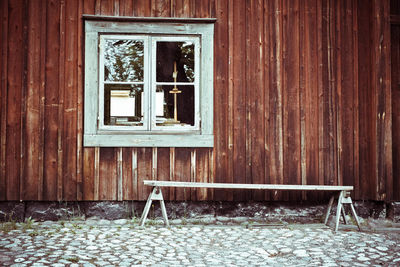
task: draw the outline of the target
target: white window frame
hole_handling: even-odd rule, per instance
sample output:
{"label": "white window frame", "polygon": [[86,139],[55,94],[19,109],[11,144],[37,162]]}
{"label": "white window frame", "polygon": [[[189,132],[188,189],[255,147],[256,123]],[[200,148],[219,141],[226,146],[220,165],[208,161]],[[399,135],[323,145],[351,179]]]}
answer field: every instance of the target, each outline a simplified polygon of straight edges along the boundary
{"label": "white window frame", "polygon": [[[106,17],[84,15],[85,23],[85,83],[84,93],[85,97],[84,110],[84,146],[89,147],[97,146],[112,147],[213,147],[214,140],[213,133],[213,36],[215,19],[180,19],[156,18]],[[195,44],[195,55],[199,56],[199,60],[195,60],[195,71],[200,79],[196,78],[193,84],[195,88],[195,121],[194,126],[189,125],[161,126],[156,125],[156,120],[155,110],[151,110],[151,106],[155,107],[155,95],[156,90],[155,71],[155,64],[150,64],[145,57],[144,65],[145,69],[144,74],[144,92],[151,94],[145,97],[153,102],[149,105],[145,104],[143,108],[149,112],[143,116],[152,116],[145,118],[143,126],[118,126],[104,125],[104,90],[100,90],[104,84],[102,65],[99,46],[101,36],[108,37],[115,34],[115,39],[130,39],[138,39],[150,36],[152,41],[147,44],[151,48],[149,53],[155,53],[155,44],[157,40],[198,40]],[[146,77],[151,73],[152,82],[146,83],[150,77]],[[155,55],[150,55],[151,60],[155,61]],[[150,65],[154,66],[151,70]]]}

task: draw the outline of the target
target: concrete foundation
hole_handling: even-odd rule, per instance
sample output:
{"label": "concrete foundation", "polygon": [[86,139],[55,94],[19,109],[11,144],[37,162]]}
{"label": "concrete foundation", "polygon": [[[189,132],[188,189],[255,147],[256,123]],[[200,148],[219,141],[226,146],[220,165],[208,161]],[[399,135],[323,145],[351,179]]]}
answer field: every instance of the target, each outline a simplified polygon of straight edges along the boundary
{"label": "concrete foundation", "polygon": [[[317,223],[322,222],[327,208],[327,203],[318,203],[270,202],[166,202],[166,206],[168,215],[171,220],[181,220],[189,222],[193,220],[198,219],[204,223],[227,222],[239,222],[249,220],[268,223],[278,222],[299,223]],[[124,201],[120,202],[108,201],[64,202],[30,202],[0,202],[0,221],[23,221],[29,217],[38,221],[46,221],[67,220],[72,218],[81,217],[82,219],[93,218],[112,220],[134,218],[140,218],[145,202],[141,201]],[[389,203],[370,201],[355,201],[355,208],[358,214],[361,218],[386,219],[396,222],[400,222],[400,202],[395,202]],[[149,219],[154,218],[161,217],[161,210],[158,202],[156,200],[153,204],[149,214]],[[335,214],[336,208],[334,207],[331,215]]]}

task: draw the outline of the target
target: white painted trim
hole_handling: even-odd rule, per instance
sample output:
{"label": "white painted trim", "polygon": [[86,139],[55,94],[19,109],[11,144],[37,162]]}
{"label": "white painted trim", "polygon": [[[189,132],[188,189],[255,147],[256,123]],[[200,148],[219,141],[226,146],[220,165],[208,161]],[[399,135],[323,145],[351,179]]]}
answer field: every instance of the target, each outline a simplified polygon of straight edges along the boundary
{"label": "white painted trim", "polygon": [[[213,36],[215,19],[211,20],[200,20],[184,22],[173,20],[160,20],[155,22],[151,20],[135,20],[117,19],[113,21],[110,17],[105,20],[97,20],[93,17],[85,17],[85,79],[84,146],[147,147],[151,146],[172,147],[213,147]],[[199,45],[196,45],[196,56],[200,54],[200,60],[195,61],[195,70],[201,70],[200,79],[195,79],[194,85],[199,89],[195,91],[195,104],[195,127],[164,127],[150,131],[150,117],[144,118],[145,125],[143,128],[127,126],[112,126],[104,125],[104,110],[100,106],[104,100],[100,101],[99,82],[103,85],[113,82],[103,82],[104,78],[100,79],[99,69],[101,57],[99,57],[99,37],[103,35],[108,37],[112,34],[143,36],[151,39],[155,35],[174,35],[180,38],[192,38],[199,35]],[[148,111],[143,116],[150,116],[150,105],[144,101],[143,109]],[[150,85],[144,81],[144,93],[151,94]],[[145,75],[149,75],[150,64],[146,63],[147,58],[145,55]],[[145,52],[152,53],[150,44]],[[143,97],[151,100],[151,95]],[[145,77],[145,81],[149,81],[149,77]],[[132,82],[137,84],[142,82]]]}
{"label": "white painted trim", "polygon": [[143,180],[144,185],[162,187],[180,187],[203,188],[209,188],[232,189],[259,189],[282,190],[293,190],[331,191],[351,191],[355,188],[352,186],[345,186],[323,185],[297,185],[275,184],[244,184],[222,183],[211,183],[189,182],[161,181],[153,180]]}

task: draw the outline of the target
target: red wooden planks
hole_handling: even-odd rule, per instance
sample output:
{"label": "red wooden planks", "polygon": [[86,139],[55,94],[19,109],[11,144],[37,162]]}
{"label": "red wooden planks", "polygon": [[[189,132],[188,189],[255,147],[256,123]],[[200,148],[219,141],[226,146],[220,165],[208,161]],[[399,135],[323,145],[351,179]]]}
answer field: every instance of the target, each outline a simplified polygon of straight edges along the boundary
{"label": "red wooden planks", "polygon": [[[191,172],[191,152],[192,148],[176,148],[175,151],[175,164],[174,169],[175,167],[174,175],[175,173],[174,181],[190,182]],[[175,200],[180,201],[186,200],[190,200],[190,188],[176,188],[175,193]]]}
{"label": "red wooden planks", "polygon": [[[282,68],[282,59],[283,55],[282,44],[282,19],[281,15],[282,11],[282,2],[277,0],[270,2],[270,8],[273,13],[270,19],[270,33],[271,47],[269,56],[270,60],[270,80],[269,103],[269,111],[270,115],[269,120],[269,141],[268,139],[270,150],[270,182],[274,184],[283,184],[283,126],[282,117],[283,113],[282,108],[283,103],[282,100],[283,77]],[[272,192],[271,197],[276,200],[282,194],[277,192]]]}
{"label": "red wooden planks", "polygon": [[[245,22],[246,10],[245,2],[230,2],[230,5],[233,5],[233,15],[231,23],[233,27],[231,33],[233,38],[232,41],[232,51],[233,55],[231,63],[232,65],[232,73],[233,89],[232,87],[233,99],[232,105],[233,113],[233,119],[228,121],[228,125],[232,123],[233,134],[233,183],[246,183],[246,100],[246,68],[246,60],[244,52],[246,48],[246,26]],[[245,192],[241,191],[235,191],[233,194],[235,200],[245,200]]]}
{"label": "red wooden planks", "polygon": [[138,148],[137,151],[137,163],[138,173],[137,177],[138,177],[137,181],[138,195],[138,200],[146,200],[148,196],[151,191],[151,188],[143,185],[143,180],[152,180],[152,149],[150,148]]}
{"label": "red wooden planks", "polygon": [[77,51],[78,47],[78,6],[79,8],[78,2],[72,1],[66,1],[65,12],[65,17],[66,21],[65,28],[65,77],[63,121],[63,140],[64,144],[63,151],[63,200],[77,200],[77,105],[78,99],[77,76],[78,55]]}
{"label": "red wooden planks", "polygon": [[117,170],[116,166],[117,158],[116,148],[112,148],[107,147],[107,148],[100,148],[99,171],[99,200],[117,200]]}
{"label": "red wooden planks", "polygon": [[1,44],[0,63],[1,73],[0,88],[0,105],[1,103],[0,112],[0,200],[6,200],[7,198],[6,160],[6,155],[7,146],[6,148],[7,114],[7,94],[8,58],[8,1],[1,1],[0,3],[1,9],[0,7],[1,13],[0,14],[1,18],[0,31]]}
{"label": "red wooden planks", "polygon": [[20,200],[21,151],[21,110],[23,98],[22,92],[24,75],[24,60],[23,58],[25,53],[24,48],[23,19],[27,20],[27,17],[23,18],[25,9],[23,1],[10,1],[8,4],[8,34],[7,81],[6,123],[5,138],[3,142],[6,141],[5,146],[5,174],[7,187],[6,192],[7,200]]}
{"label": "red wooden planks", "polygon": [[[232,108],[228,101],[231,97],[230,88],[232,88],[229,70],[230,67],[228,63],[229,62],[228,53],[230,53],[229,44],[228,14],[230,17],[228,6],[230,1],[218,1],[215,6],[217,18],[217,21],[215,25],[214,46],[215,52],[220,60],[214,60],[214,103],[221,103],[219,104],[214,104],[214,141],[215,165],[215,174],[216,182],[232,182],[232,146],[228,146],[228,142],[230,141],[231,130],[228,126],[228,122]],[[225,198],[223,190],[216,190],[218,198]]]}
{"label": "red wooden planks", "polygon": [[[283,129],[284,171],[284,184],[301,184],[300,147],[300,110],[299,87],[300,82],[299,71],[300,64],[299,57],[299,1],[284,1],[283,20],[283,26],[284,34],[282,39],[284,43],[283,50],[284,57],[283,58],[284,69],[283,74],[284,91],[283,106]],[[294,199],[298,199],[299,195],[297,191],[291,195]]]}
{"label": "red wooden planks", "polygon": [[[318,40],[318,10],[317,1],[310,0],[305,2],[303,7],[304,33],[301,30],[302,42],[302,47],[304,50],[304,56],[303,60],[304,67],[303,71],[304,91],[302,95],[301,103],[302,109],[301,120],[305,122],[301,125],[302,135],[302,184],[319,184],[319,148],[318,150],[319,142],[319,107],[318,82]],[[315,199],[316,195],[310,192],[308,195]]]}
{"label": "red wooden planks", "polygon": [[400,42],[400,25],[391,25],[391,71],[392,85],[391,83],[392,91],[392,109],[393,113],[392,120],[392,129],[393,151],[393,200],[400,201],[400,107]]}
{"label": "red wooden planks", "polygon": [[25,166],[25,172],[22,178],[22,198],[29,200],[38,200],[38,189],[39,165],[40,135],[42,134],[40,130],[40,92],[40,50],[41,30],[40,28],[42,15],[40,2],[33,2],[31,1],[27,7],[29,11],[28,34],[28,56],[27,61],[28,67],[26,101],[26,122],[24,135],[26,139],[25,148],[25,159],[23,163]]}
{"label": "red wooden planks", "polygon": [[[246,164],[249,169],[246,179],[246,183],[256,183],[261,184],[265,182],[265,142],[264,97],[264,56],[263,43],[264,35],[263,26],[264,24],[263,1],[254,0],[247,3],[248,16],[246,33],[247,37],[246,50],[247,51],[246,64],[248,81],[247,92],[248,96],[247,109],[247,116],[248,142],[246,152],[248,155]],[[264,191],[253,191],[253,199],[260,201],[264,199]]]}
{"label": "red wooden planks", "polygon": [[375,140],[374,133],[376,128],[375,123],[375,113],[374,96],[371,77],[372,67],[372,54],[370,38],[371,38],[372,8],[371,3],[360,0],[358,2],[358,19],[357,23],[360,34],[358,40],[358,58],[359,74],[358,78],[360,91],[359,96],[359,115],[360,119],[359,126],[359,131],[360,175],[360,198],[365,199],[373,198],[374,194],[374,188],[376,187],[375,172],[376,165],[375,158]]}

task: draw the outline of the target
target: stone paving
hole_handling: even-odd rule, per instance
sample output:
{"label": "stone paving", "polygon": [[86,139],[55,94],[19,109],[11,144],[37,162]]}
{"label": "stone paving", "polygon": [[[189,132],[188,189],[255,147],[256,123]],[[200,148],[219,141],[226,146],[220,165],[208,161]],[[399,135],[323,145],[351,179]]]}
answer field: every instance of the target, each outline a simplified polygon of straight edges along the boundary
{"label": "stone paving", "polygon": [[237,225],[224,226],[210,225],[173,225],[170,229],[151,222],[144,228],[129,220],[121,220],[111,221],[98,219],[82,221],[36,222],[29,220],[24,223],[2,222],[0,232],[0,266],[383,266],[400,266],[400,233],[395,231],[379,233],[359,232],[352,229],[340,230],[336,233],[324,225],[295,225],[277,226]]}

